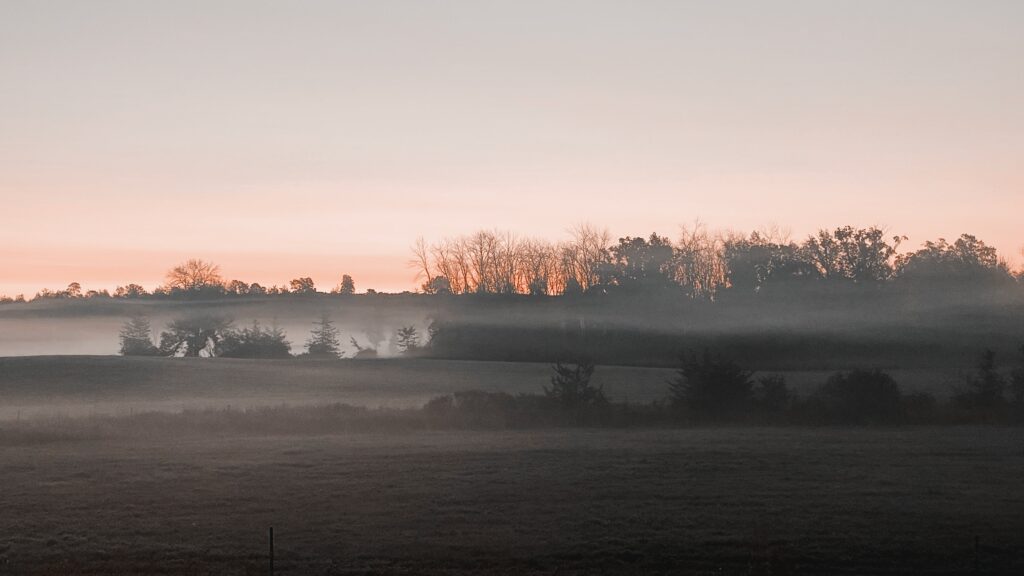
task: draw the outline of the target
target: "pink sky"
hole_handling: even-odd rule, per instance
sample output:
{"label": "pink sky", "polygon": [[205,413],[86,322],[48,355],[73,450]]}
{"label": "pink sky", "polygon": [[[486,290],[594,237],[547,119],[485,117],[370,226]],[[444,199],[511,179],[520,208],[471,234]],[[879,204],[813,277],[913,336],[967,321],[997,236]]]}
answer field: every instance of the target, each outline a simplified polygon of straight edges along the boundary
{"label": "pink sky", "polygon": [[863,1],[854,2],[583,3],[221,2],[140,3],[127,1],[23,3],[0,8],[0,294],[32,293],[76,281],[98,289],[134,281],[153,287],[176,262],[194,256],[218,261],[226,277],[277,285],[307,274],[327,289],[348,272],[362,289],[414,289],[407,247],[420,235],[433,239],[491,227],[558,240],[572,224],[585,221],[608,227],[615,236],[676,232],[698,218],[712,227],[746,230],[773,223],[790,228],[797,240],[819,227],[880,225],[910,237],[910,243],[974,232],[1019,264],[1024,206],[1024,34],[1024,4],[1016,2]]}

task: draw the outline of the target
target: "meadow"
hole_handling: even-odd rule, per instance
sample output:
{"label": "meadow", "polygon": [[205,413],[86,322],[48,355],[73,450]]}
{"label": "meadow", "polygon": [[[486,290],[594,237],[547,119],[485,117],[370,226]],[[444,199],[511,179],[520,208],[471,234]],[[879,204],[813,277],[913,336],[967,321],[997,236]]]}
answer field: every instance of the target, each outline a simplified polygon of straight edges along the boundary
{"label": "meadow", "polygon": [[[295,406],[341,403],[373,407],[417,408],[435,396],[466,390],[502,391],[510,393],[540,393],[549,382],[552,367],[545,363],[468,361],[419,359],[345,360],[340,361],[141,358],[102,356],[41,356],[0,358],[0,421],[35,416],[123,415],[134,412],[233,407],[244,408],[285,404]],[[598,366],[594,378],[611,400],[647,403],[667,398],[667,381],[675,375],[674,369],[624,366]],[[955,371],[906,369],[890,371],[906,392],[924,391],[945,398],[960,384]],[[798,393],[808,393],[827,379],[829,371],[784,371],[789,386]]]}
{"label": "meadow", "polygon": [[957,574],[1019,574],[1024,568],[1024,429],[962,428],[732,428],[665,430],[440,431],[311,435],[254,434],[213,437],[175,435],[162,439],[76,440],[1,446],[3,495],[0,519],[0,572],[7,574],[267,574],[267,528],[274,526],[277,574]]}
{"label": "meadow", "polygon": [[[1024,428],[991,426],[789,427],[680,427],[660,422],[623,428],[544,426],[513,430],[496,423],[450,422],[419,408],[431,397],[469,389],[537,394],[549,380],[550,364],[413,359],[286,361],[81,356],[1,358],[0,374],[0,573],[13,575],[268,574],[268,527],[275,527],[276,574],[867,574],[1018,574],[1024,567]],[[614,401],[649,402],[664,398],[671,369],[598,366],[595,379]],[[896,371],[903,386],[942,393],[942,372]],[[825,372],[787,372],[798,393],[822,382]]]}

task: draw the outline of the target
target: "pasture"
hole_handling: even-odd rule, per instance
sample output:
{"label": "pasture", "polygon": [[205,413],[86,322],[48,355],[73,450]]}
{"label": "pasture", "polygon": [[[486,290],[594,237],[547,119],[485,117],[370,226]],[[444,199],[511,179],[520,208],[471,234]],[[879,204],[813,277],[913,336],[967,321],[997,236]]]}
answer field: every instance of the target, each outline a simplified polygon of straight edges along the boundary
{"label": "pasture", "polygon": [[[339,361],[142,358],[104,356],[39,356],[0,358],[0,420],[39,416],[119,415],[134,412],[233,407],[246,408],[272,405],[311,405],[341,403],[374,407],[418,407],[434,396],[471,389],[515,393],[540,393],[552,374],[550,364],[414,359],[348,360]],[[673,369],[623,366],[598,366],[594,378],[611,400],[647,403],[665,398],[668,392],[667,381],[676,375]],[[926,391],[940,397],[948,396],[958,383],[956,374],[948,371],[892,370],[893,374],[905,392]],[[783,372],[796,393],[808,393],[827,379],[830,372],[822,371]]]}
{"label": "pasture", "polygon": [[7,574],[266,574],[268,526],[275,526],[277,574],[908,574],[1017,574],[1024,569],[1024,430],[993,428],[821,429],[722,429],[676,430],[574,430],[246,436],[203,438],[192,435],[153,440],[68,441],[0,447],[3,493],[0,520],[0,572]]}
{"label": "pasture", "polygon": [[[452,430],[421,419],[420,405],[432,396],[470,389],[536,393],[549,381],[549,364],[408,360],[309,362],[97,357],[0,358],[0,573],[13,575],[208,574],[267,574],[267,528],[276,528],[276,574],[793,574],[965,574],[1020,574],[1024,564],[1024,429],[995,427],[771,428],[598,429]],[[647,402],[664,397],[669,369],[600,366],[595,377],[613,399]],[[938,374],[894,372],[905,388],[935,390]],[[810,390],[826,373],[786,373],[798,390]],[[386,408],[368,412],[334,406],[339,403]]]}

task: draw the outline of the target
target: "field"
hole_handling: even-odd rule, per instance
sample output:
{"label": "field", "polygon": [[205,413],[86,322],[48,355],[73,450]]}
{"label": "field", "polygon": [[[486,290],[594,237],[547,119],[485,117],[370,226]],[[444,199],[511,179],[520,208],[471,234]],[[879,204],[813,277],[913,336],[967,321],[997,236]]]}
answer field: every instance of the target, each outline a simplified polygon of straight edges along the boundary
{"label": "field", "polygon": [[63,442],[0,448],[3,460],[0,571],[6,574],[266,574],[268,526],[275,526],[277,574],[668,574],[846,574],[967,573],[1018,574],[1024,569],[1024,430],[988,428],[917,429],[711,429],[707,430],[484,432],[310,436],[262,436],[154,441]]}
{"label": "field", "polygon": [[[34,416],[117,414],[150,410],[179,411],[183,409],[233,406],[239,408],[272,405],[312,405],[339,402],[365,406],[413,407],[422,405],[433,396],[471,389],[517,393],[540,393],[552,374],[550,364],[526,363],[388,359],[382,360],[321,362],[297,360],[273,361],[143,358],[126,358],[106,356],[43,356],[0,358],[0,420]],[[645,403],[666,398],[668,391],[667,381],[675,376],[672,369],[616,366],[599,366],[593,379],[612,400]],[[955,372],[895,369],[892,373],[905,391],[927,391],[939,397],[947,396],[957,383]],[[830,372],[822,371],[785,372],[791,388],[805,394],[826,380]]]}
{"label": "field", "polygon": [[[1024,429],[994,427],[589,429],[563,428],[514,431],[429,429],[416,422],[414,408],[433,395],[468,389],[537,392],[548,381],[549,365],[421,360],[340,361],[332,362],[38,357],[0,359],[0,575],[267,574],[267,528],[275,527],[276,574],[845,574],[1020,574],[1024,564]],[[597,376],[613,398],[644,402],[662,397],[669,370],[599,366]],[[371,414],[368,425],[324,425],[323,418],[351,417],[353,412],[332,412],[331,404],[340,402],[400,409]],[[910,372],[896,375],[927,389],[937,376]],[[824,373],[791,373],[790,378],[805,388],[825,377]]]}

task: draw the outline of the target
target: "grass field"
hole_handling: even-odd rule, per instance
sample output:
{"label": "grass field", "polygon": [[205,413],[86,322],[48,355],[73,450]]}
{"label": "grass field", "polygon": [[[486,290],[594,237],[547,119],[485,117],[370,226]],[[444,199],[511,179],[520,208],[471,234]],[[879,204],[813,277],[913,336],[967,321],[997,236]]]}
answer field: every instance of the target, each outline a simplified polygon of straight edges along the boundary
{"label": "grass field", "polygon": [[[402,407],[420,406],[433,396],[472,389],[513,393],[539,393],[548,382],[552,371],[549,364],[400,359],[356,361],[262,361],[218,359],[150,358],[128,358],[109,356],[44,356],[0,358],[0,420],[41,415],[121,414],[149,410],[178,411],[191,408],[250,407],[282,404],[301,405],[343,402],[356,405]],[[593,379],[612,400],[645,403],[666,398],[668,391],[667,381],[675,375],[673,370],[660,368],[600,366]],[[891,372],[905,391],[928,391],[940,397],[946,396],[956,384],[956,374],[941,371],[897,370]],[[830,372],[785,372],[791,388],[804,394],[824,382]]]}
{"label": "grass field", "polygon": [[[276,528],[277,574],[560,574],[966,574],[1024,574],[1024,429],[993,427],[793,428],[436,430],[411,411],[358,412],[331,403],[411,408],[438,394],[469,389],[536,393],[548,381],[549,365],[409,360],[319,362],[146,359],[107,357],[0,358],[0,575],[267,574],[267,527]],[[613,398],[644,402],[663,397],[670,370],[599,366],[596,377]],[[934,373],[895,373],[907,389],[935,387]],[[798,390],[822,381],[824,373],[789,373]]]}
{"label": "grass field", "polygon": [[275,526],[278,574],[953,574],[974,573],[1021,574],[1024,565],[1024,430],[992,428],[910,428],[906,429],[729,429],[634,431],[576,430],[313,436],[254,436],[212,439],[182,438],[160,441],[61,442],[1,448],[3,493],[0,499],[0,574],[266,574],[267,527]]}

